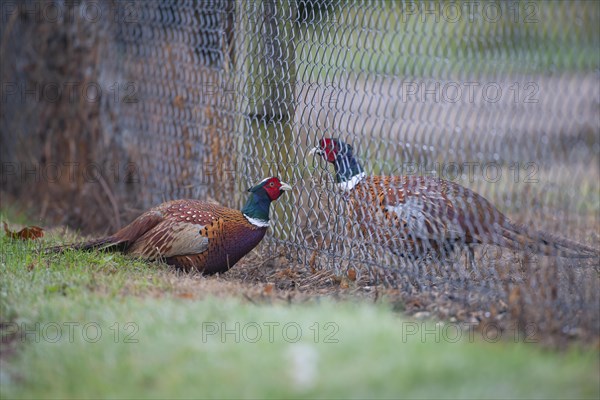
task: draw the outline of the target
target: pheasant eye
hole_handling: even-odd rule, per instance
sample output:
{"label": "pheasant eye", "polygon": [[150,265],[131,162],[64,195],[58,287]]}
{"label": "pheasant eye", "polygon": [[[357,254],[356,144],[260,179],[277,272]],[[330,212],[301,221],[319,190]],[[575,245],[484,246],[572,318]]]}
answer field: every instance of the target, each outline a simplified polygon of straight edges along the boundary
{"label": "pheasant eye", "polygon": [[270,182],[269,187],[274,187],[274,182]]}

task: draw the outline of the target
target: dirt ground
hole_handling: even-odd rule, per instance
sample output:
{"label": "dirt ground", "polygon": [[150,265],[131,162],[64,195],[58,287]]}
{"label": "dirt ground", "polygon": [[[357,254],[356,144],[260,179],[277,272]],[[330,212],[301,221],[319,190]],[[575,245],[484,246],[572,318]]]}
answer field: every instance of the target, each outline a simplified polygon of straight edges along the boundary
{"label": "dirt ground", "polygon": [[[554,348],[564,348],[572,343],[581,343],[600,349],[600,333],[598,329],[598,312],[581,303],[564,305],[565,310],[548,310],[561,301],[555,297],[554,305],[548,304],[546,299],[535,301],[522,289],[522,284],[514,285],[508,296],[483,290],[474,285],[472,290],[457,290],[456,286],[435,283],[423,290],[407,285],[392,286],[372,283],[366,274],[355,280],[352,273],[336,275],[329,270],[311,270],[303,265],[290,263],[283,253],[272,256],[255,249],[225,274],[210,276],[178,271],[165,272],[174,285],[176,297],[193,300],[201,299],[207,296],[240,298],[254,304],[291,304],[316,303],[324,299],[339,301],[355,301],[382,304],[403,316],[414,319],[466,323],[482,331],[498,330],[499,332],[520,330],[522,339]],[[581,307],[575,314],[582,314],[578,325],[567,330],[565,321],[574,324],[570,310]],[[592,261],[581,267],[598,279],[598,262]],[[156,297],[164,295],[157,290]]]}

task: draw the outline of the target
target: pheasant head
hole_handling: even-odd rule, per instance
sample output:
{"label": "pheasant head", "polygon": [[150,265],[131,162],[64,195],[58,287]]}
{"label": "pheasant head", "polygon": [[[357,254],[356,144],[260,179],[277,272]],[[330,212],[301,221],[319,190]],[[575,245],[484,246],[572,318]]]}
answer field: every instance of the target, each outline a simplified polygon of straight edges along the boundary
{"label": "pheasant head", "polygon": [[269,211],[271,202],[278,199],[282,195],[284,191],[288,191],[292,189],[290,185],[281,181],[276,177],[271,177],[265,179],[249,189],[250,195],[245,205],[241,211],[248,220],[248,221],[257,226],[264,227],[269,226]]}
{"label": "pheasant head", "polygon": [[334,164],[335,174],[335,179],[339,187],[344,190],[348,191],[352,189],[365,177],[365,173],[359,162],[354,158],[353,147],[336,138],[324,138],[319,141],[319,145],[312,149],[308,154],[317,154],[321,156],[328,162]]}

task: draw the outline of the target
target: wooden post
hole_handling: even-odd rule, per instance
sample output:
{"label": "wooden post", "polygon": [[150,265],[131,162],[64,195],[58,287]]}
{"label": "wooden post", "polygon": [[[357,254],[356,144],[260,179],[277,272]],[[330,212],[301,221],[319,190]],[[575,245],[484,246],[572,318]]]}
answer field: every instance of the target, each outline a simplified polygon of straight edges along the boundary
{"label": "wooden post", "polygon": [[238,72],[242,72],[247,78],[245,82],[245,92],[249,99],[245,113],[252,117],[269,122],[275,120],[279,121],[292,119],[294,111],[294,93],[296,73],[295,61],[296,9],[295,1],[285,1],[264,0],[257,3],[251,2],[238,2],[238,43],[241,47],[236,47],[237,55],[236,59]]}
{"label": "wooden post", "polygon": [[[295,0],[263,0],[258,2],[239,1],[236,5],[235,28],[235,71],[234,78],[237,100],[236,130],[239,134],[238,149],[240,153],[238,165],[240,176],[250,177],[254,180],[271,175],[278,175],[283,179],[289,176],[290,158],[294,156],[293,146],[292,123],[294,119],[296,68],[295,62],[297,29],[297,7]],[[277,207],[278,213],[282,213],[282,207]]]}
{"label": "wooden post", "polygon": [[[248,161],[262,163],[268,170],[263,173],[272,173],[272,164],[287,163],[288,151],[279,151],[278,145],[291,146],[291,125],[295,110],[295,91],[296,69],[295,63],[296,13],[295,1],[282,1],[264,0],[258,3],[250,2],[237,2],[235,25],[235,69],[234,84],[237,96],[235,110],[241,113],[236,122],[236,131],[241,133],[240,149],[243,155],[251,155],[253,159]],[[262,141],[265,146],[257,146],[257,141]],[[252,174],[252,169],[245,171]]]}

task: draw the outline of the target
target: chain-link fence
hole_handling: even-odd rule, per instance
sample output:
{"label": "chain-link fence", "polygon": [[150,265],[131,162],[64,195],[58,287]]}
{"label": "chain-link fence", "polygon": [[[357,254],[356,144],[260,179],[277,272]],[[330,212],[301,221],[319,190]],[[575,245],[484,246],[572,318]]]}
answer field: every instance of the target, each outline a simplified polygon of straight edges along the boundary
{"label": "chain-link fence", "polygon": [[[488,245],[477,247],[472,264],[460,249],[442,259],[426,258],[414,261],[357,227],[364,222],[349,206],[347,196],[336,187],[333,167],[308,152],[324,137],[339,138],[352,146],[367,175],[426,176],[454,181],[482,195],[516,223],[598,248],[600,123],[599,44],[600,5],[596,1],[552,2],[438,1],[270,1],[189,1],[91,2],[26,2],[3,6],[2,53],[3,105],[2,128],[3,186],[20,195],[45,173],[52,162],[99,163],[99,179],[63,175],[50,186],[73,192],[62,212],[73,226],[95,218],[117,227],[138,210],[168,199],[188,197],[210,199],[237,209],[243,205],[247,186],[271,174],[293,184],[296,189],[275,206],[271,230],[262,247],[271,251],[284,251],[290,264],[310,271],[325,269],[344,280],[363,282],[386,281],[420,303],[421,309],[466,319],[511,321],[568,336],[600,332],[598,259],[574,260],[504,250]],[[67,97],[68,82],[77,81],[76,100]],[[53,83],[62,91],[56,101],[49,101]],[[48,209],[53,207],[52,200],[36,193]],[[90,203],[102,212],[89,212]],[[470,221],[482,226],[491,221]],[[126,205],[137,208],[128,215]],[[96,102],[89,99],[102,91]]]}

